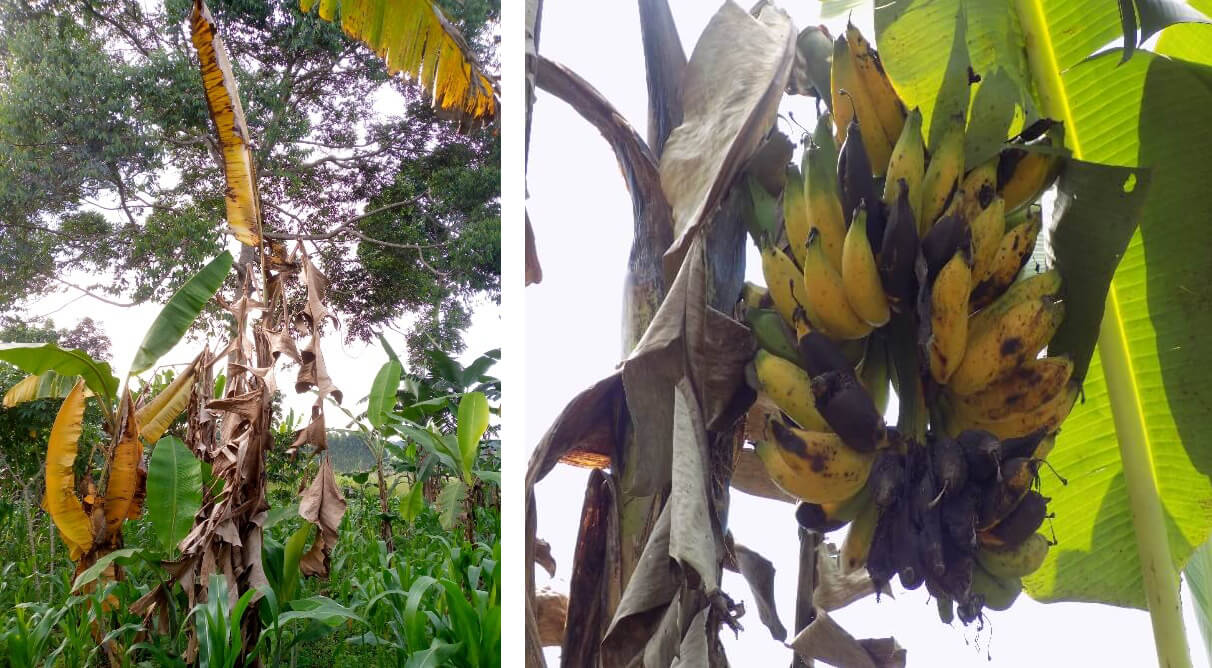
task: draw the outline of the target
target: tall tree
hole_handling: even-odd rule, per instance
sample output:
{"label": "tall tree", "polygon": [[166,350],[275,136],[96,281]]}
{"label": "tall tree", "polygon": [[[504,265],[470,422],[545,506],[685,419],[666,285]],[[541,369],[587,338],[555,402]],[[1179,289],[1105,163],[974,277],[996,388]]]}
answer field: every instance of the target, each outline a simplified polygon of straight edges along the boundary
{"label": "tall tree", "polygon": [[[133,0],[1,0],[0,5],[0,217],[0,285],[0,312],[14,312],[21,301],[62,290],[82,290],[118,305],[162,300],[226,244],[222,174],[186,22],[191,2],[171,0],[153,10]],[[334,277],[333,301],[348,325],[347,336],[360,339],[397,318],[401,308],[424,308],[413,340],[423,344],[426,332],[456,348],[473,298],[498,296],[498,189],[485,185],[496,180],[497,137],[491,128],[465,136],[430,111],[421,93],[403,78],[389,77],[381,58],[333,24],[302,13],[291,0],[229,0],[212,6],[237,78],[254,151],[267,237],[313,243],[325,272]],[[492,63],[499,2],[481,0],[447,6],[482,62]],[[435,161],[449,167],[440,189],[424,182],[424,172]],[[407,286],[382,287],[398,276],[408,276]]]}

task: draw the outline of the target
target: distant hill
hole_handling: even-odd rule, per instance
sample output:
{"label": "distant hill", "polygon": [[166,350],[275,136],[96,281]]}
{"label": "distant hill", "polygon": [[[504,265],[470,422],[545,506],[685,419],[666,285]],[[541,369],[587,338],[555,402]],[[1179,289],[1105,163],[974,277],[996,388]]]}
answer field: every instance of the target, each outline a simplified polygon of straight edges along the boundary
{"label": "distant hill", "polygon": [[366,445],[361,435],[357,432],[346,430],[329,430],[327,434],[328,447],[335,471],[343,473],[354,473],[368,470],[375,467],[375,458]]}

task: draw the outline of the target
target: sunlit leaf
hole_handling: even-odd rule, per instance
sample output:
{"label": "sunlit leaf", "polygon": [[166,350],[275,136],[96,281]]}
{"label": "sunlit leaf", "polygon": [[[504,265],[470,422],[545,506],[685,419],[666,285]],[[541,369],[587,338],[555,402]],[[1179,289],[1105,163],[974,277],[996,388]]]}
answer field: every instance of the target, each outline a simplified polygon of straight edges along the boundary
{"label": "sunlit leaf", "polygon": [[140,432],[140,436],[145,443],[152,443],[158,440],[188,404],[195,376],[196,362],[188,367],[154,397],[136,411]]}
{"label": "sunlit leaf", "polygon": [[[53,371],[47,371],[41,374],[31,374],[17,383],[6,392],[3,399],[3,407],[9,408],[25,402],[49,398],[58,399],[66,397],[78,380],[78,376],[69,376],[61,375]],[[86,389],[86,397],[93,396],[92,392]]]}
{"label": "sunlit leaf", "polygon": [[464,38],[445,16],[435,2],[424,0],[299,0],[302,12],[310,12],[317,4],[320,18],[331,22],[339,17],[342,28],[349,35],[365,43],[386,62],[389,72],[400,73],[417,82],[431,97],[431,104],[440,113],[463,123],[484,121],[494,118],[497,112],[497,93],[493,81],[483,73]]}
{"label": "sunlit leaf", "polygon": [[464,480],[470,482],[470,472],[477,458],[479,447],[479,443],[488,426],[489,418],[488,404],[485,395],[479,392],[472,392],[464,395],[459,402],[458,413],[457,438],[461,465],[463,470]]}
{"label": "sunlit leaf", "polygon": [[111,405],[118,391],[118,380],[113,375],[108,363],[95,360],[82,350],[66,350],[53,343],[39,344],[13,343],[0,343],[0,361],[8,362],[29,374],[42,374],[48,371],[53,371],[61,375],[82,377],[87,387],[103,399],[106,405]]}
{"label": "sunlit leaf", "polygon": [[134,375],[151,368],[160,357],[172,349],[193,324],[202,310],[222,285],[232,266],[233,259],[230,253],[225,251],[214,259],[193,276],[173,295],[149,328],[132,362],[130,373]]}

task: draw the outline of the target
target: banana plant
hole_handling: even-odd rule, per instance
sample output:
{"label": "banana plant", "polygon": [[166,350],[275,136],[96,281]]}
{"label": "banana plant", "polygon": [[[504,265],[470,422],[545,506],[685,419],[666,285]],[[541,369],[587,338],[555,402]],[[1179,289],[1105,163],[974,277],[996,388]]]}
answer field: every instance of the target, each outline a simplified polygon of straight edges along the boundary
{"label": "banana plant", "polygon": [[[81,350],[64,350],[55,345],[0,344],[0,359],[13,364],[35,378],[50,379],[49,373],[75,379],[58,412],[49,437],[45,470],[46,494],[44,503],[81,573],[108,554],[122,547],[122,526],[126,519],[141,516],[148,487],[148,471],[143,465],[144,444],[155,443],[186,406],[197,364],[193,363],[158,394],[137,404],[128,389],[132,378],[148,370],[181,339],[222,284],[234,261],[226,251],[207,264],[173,295],[148,330],[135,355],[120,391],[118,382],[108,364],[93,359]],[[104,447],[99,479],[92,474],[93,452],[88,455],[84,478],[76,479],[75,468],[85,407],[90,398],[101,408],[110,440]],[[164,509],[157,505],[154,516]]]}

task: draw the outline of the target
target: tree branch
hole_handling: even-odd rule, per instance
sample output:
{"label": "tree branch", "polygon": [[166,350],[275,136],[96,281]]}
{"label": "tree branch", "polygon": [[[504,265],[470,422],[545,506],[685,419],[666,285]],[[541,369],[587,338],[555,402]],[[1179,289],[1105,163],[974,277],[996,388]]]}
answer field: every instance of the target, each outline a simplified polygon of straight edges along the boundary
{"label": "tree branch", "polygon": [[81,292],[90,297],[102,302],[113,306],[126,308],[140,305],[140,302],[135,302],[125,303],[114,301],[99,295],[87,289],[64,280],[52,274],[44,274],[53,280],[68,287],[73,288]]}

